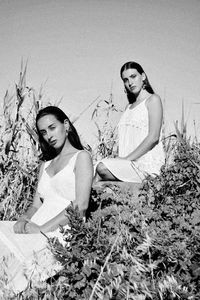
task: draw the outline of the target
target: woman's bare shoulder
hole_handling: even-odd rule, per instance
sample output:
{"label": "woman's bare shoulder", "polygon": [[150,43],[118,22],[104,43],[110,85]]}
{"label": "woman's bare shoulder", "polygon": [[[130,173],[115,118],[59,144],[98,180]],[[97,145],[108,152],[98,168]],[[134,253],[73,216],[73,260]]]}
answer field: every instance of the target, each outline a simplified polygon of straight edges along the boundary
{"label": "woman's bare shoulder", "polygon": [[160,96],[157,94],[153,94],[147,99],[146,104],[146,106],[149,107],[158,106],[162,106],[162,102]]}
{"label": "woman's bare shoulder", "polygon": [[93,167],[92,158],[90,153],[86,150],[83,150],[78,153],[75,165],[75,169],[76,171],[79,170],[84,170],[84,172],[86,172],[91,171],[92,173]]}
{"label": "woman's bare shoulder", "polygon": [[85,160],[91,160],[91,155],[89,151],[85,150],[82,150],[78,153],[77,158],[78,161]]}

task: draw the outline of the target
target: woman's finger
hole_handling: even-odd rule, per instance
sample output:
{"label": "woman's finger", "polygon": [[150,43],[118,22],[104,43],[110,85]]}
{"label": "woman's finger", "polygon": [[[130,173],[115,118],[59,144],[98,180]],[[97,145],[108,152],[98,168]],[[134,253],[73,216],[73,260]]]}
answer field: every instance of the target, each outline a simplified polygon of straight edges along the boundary
{"label": "woman's finger", "polygon": [[16,223],[14,225],[14,231],[15,233],[19,233],[19,226],[18,225],[20,224]]}
{"label": "woman's finger", "polygon": [[24,222],[20,221],[19,221],[15,223],[13,227],[14,232],[19,234],[20,233],[24,233]]}
{"label": "woman's finger", "polygon": [[30,226],[28,222],[25,227],[26,234],[27,233],[31,232],[30,231]]}

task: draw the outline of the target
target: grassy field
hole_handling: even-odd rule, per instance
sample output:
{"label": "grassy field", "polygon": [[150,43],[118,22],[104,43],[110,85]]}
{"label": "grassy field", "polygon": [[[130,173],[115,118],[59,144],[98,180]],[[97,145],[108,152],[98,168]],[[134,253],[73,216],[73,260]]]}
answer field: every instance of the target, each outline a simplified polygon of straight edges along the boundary
{"label": "grassy field", "polygon": [[[71,230],[63,231],[68,246],[62,246],[58,241],[51,250],[64,267],[54,281],[42,283],[37,286],[30,285],[22,294],[13,296],[11,292],[3,289],[2,277],[0,283],[3,299],[80,299],[93,300],[97,299],[164,300],[178,299],[183,300],[194,300],[200,299],[200,152],[200,146],[197,141],[192,141],[185,136],[187,127],[182,117],[181,126],[175,125],[175,136],[164,140],[166,152],[166,164],[162,167],[161,174],[155,178],[147,177],[142,186],[137,201],[128,187],[123,190],[114,184],[102,190],[92,190],[90,219],[84,224],[77,211],[69,208]],[[26,66],[22,66],[19,81],[13,94],[6,93],[1,114],[0,133],[0,212],[1,220],[14,220],[27,209],[33,197],[37,180],[40,151],[34,125],[35,116],[40,108],[48,103],[41,91],[37,93],[33,88],[28,88],[26,84]],[[109,123],[110,113],[116,111],[111,97],[107,102],[107,108],[104,122],[100,125],[95,117],[96,111],[92,115],[98,129],[98,142],[93,152],[94,159],[106,156],[114,156],[117,150],[115,131]]]}

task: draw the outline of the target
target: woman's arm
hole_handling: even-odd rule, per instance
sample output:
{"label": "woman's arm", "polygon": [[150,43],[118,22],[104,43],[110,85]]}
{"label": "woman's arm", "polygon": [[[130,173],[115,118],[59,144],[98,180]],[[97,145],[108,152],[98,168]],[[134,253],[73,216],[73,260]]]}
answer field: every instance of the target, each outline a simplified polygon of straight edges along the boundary
{"label": "woman's arm", "polygon": [[[90,154],[86,151],[82,151],[78,154],[74,170],[75,174],[75,197],[74,206],[77,206],[83,217],[88,206],[90,195],[93,177],[93,169],[92,160]],[[31,222],[26,225],[26,229],[27,233],[37,233],[41,231],[45,233],[56,230],[60,225],[64,226],[68,223],[68,219],[66,215],[66,210],[64,210],[53,218],[44,224],[40,226],[36,225],[37,224]]]}
{"label": "woman's arm", "polygon": [[[21,216],[19,218],[15,224],[14,223],[13,229],[15,233],[25,233],[25,224],[29,221],[39,208],[42,204],[41,198],[40,195],[36,190],[35,196],[34,197],[33,202],[26,212]],[[40,169],[39,175],[39,179],[38,180],[40,179],[43,169],[43,164]]]}
{"label": "woman's arm", "polygon": [[13,229],[15,233],[26,233],[25,230],[25,225],[37,211],[42,204],[40,196],[38,192],[37,191],[34,197],[33,203],[29,208],[26,213],[19,217],[19,218],[15,224],[14,223]]}
{"label": "woman's arm", "polygon": [[30,222],[26,223],[25,229],[25,233],[39,233],[41,232],[45,233],[49,232],[54,231],[61,225],[63,226],[67,224],[68,223],[68,219],[66,215],[66,211],[65,209],[62,211],[56,216],[47,222],[40,226],[32,222]]}
{"label": "woman's arm", "polygon": [[149,99],[147,102],[147,106],[149,119],[149,129],[148,134],[146,137],[138,147],[126,157],[124,158],[130,160],[135,160],[139,158],[143,155],[145,154],[153,148],[154,148],[159,141],[160,133],[161,128],[163,119],[163,111],[162,104],[161,100],[159,96],[155,94],[153,94]]}
{"label": "woman's arm", "polygon": [[81,151],[78,156],[77,159],[75,169],[75,174],[76,182],[75,193],[76,197],[75,198],[74,204],[75,208],[77,206],[80,212],[85,217],[85,213],[88,207],[91,190],[93,179],[93,167],[91,155],[86,151]]}

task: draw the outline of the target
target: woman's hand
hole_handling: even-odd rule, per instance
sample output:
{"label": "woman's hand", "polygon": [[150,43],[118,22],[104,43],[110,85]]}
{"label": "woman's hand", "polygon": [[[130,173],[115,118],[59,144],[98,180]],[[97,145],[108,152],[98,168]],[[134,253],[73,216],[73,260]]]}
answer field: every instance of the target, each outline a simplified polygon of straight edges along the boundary
{"label": "woman's hand", "polygon": [[41,232],[41,230],[40,226],[32,222],[27,222],[25,225],[25,233],[28,234],[36,234]]}
{"label": "woman's hand", "polygon": [[25,225],[27,222],[28,221],[24,219],[20,219],[14,224],[13,229],[16,234],[22,234],[26,233],[25,230]]}

